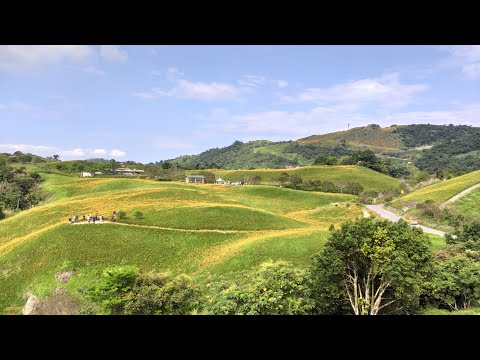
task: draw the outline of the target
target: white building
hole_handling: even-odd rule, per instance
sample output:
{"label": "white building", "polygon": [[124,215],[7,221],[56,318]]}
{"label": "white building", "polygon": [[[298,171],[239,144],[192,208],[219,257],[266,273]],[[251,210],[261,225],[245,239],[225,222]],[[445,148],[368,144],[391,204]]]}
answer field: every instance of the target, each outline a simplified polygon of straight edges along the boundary
{"label": "white building", "polygon": [[81,172],[81,177],[93,177],[92,173],[90,172]]}

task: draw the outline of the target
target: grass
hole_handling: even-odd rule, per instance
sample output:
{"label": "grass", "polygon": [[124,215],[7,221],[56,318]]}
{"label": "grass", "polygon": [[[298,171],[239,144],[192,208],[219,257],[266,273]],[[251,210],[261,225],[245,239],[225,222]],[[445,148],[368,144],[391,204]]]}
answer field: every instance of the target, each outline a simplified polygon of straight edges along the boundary
{"label": "grass", "polygon": [[[300,191],[269,186],[240,186],[198,185],[175,182],[162,182],[134,179],[85,179],[46,173],[43,189],[53,195],[47,202],[0,222],[0,312],[18,313],[25,302],[25,293],[30,290],[37,296],[47,296],[57,287],[66,287],[75,297],[81,289],[95,280],[105,267],[126,264],[136,265],[144,270],[182,272],[195,276],[202,274],[219,273],[248,268],[270,259],[283,259],[301,266],[307,265],[314,254],[323,246],[329,225],[360,215],[362,211],[354,205],[346,208],[345,203],[354,203],[357,196]],[[71,216],[93,213],[103,214],[108,219],[114,210],[126,210],[125,224],[69,225],[66,220]],[[54,279],[55,273],[73,269],[74,275],[71,281],[63,286]],[[132,216],[137,209],[143,213],[141,220]],[[330,203],[339,203],[338,208]]]}
{"label": "grass", "polygon": [[429,308],[424,310],[419,314],[422,315],[480,315],[480,307],[471,307],[473,308],[459,310],[457,311],[451,311],[433,308]]}
{"label": "grass", "polygon": [[462,214],[469,216],[480,218],[480,188],[477,188],[470,193],[459,199],[453,203],[456,208],[459,209]]}
{"label": "grass", "polygon": [[444,202],[466,189],[480,182],[480,170],[473,172],[461,176],[427,186],[411,193],[392,202],[392,205],[399,208],[409,203],[430,200],[440,203]]}
{"label": "grass", "polygon": [[[261,176],[261,184],[268,184],[272,178],[278,178],[282,172],[286,172],[291,175],[295,174],[306,180],[319,180],[337,182],[350,182],[354,181],[360,183],[366,191],[375,190],[393,190],[399,186],[400,180],[388,176],[364,167],[347,165],[345,166],[309,166],[291,169],[245,170],[208,170],[214,173],[216,177],[220,177],[225,180],[230,181],[245,181],[250,184],[254,176]],[[195,173],[195,170],[191,170],[186,173]]]}
{"label": "grass", "polygon": [[267,145],[253,149],[254,153],[258,152],[263,153],[268,153],[281,156],[288,159],[296,160],[302,165],[312,164],[314,160],[307,160],[301,154],[288,153],[282,152],[290,143],[277,143],[279,144]]}
{"label": "grass", "polygon": [[447,245],[443,236],[436,235],[427,233],[427,235],[430,239],[432,245],[432,249],[436,250],[446,248]]}

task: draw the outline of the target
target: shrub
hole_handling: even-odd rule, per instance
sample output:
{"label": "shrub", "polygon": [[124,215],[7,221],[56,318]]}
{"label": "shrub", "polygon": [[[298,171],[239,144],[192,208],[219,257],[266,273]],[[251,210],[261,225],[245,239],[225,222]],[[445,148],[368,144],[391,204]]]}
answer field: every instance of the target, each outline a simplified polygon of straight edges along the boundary
{"label": "shrub", "polygon": [[124,210],[120,210],[117,215],[118,215],[118,218],[122,220],[126,218],[127,214]]}
{"label": "shrub", "polygon": [[143,213],[137,210],[137,211],[134,212],[134,216],[138,219],[144,218],[143,217]]}

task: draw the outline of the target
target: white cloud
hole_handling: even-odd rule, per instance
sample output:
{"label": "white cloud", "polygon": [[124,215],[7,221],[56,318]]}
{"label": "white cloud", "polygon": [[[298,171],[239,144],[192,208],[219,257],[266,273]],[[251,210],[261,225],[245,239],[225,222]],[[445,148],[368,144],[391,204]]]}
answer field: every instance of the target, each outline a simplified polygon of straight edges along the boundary
{"label": "white cloud", "polygon": [[284,80],[277,80],[276,85],[280,88],[286,88],[288,85],[288,81]]}
{"label": "white cloud", "polygon": [[450,53],[450,58],[446,59],[446,64],[455,67],[460,68],[462,72],[467,78],[472,80],[476,79],[480,77],[480,45],[456,45],[452,46],[442,46],[438,49],[446,51]]}
{"label": "white cloud", "polygon": [[264,76],[256,75],[244,75],[242,79],[237,82],[242,86],[251,87],[255,88],[266,83],[266,80]]}
{"label": "white cloud", "polygon": [[402,125],[427,123],[440,125],[447,124],[480,126],[480,103],[465,105],[460,103],[455,108],[439,110],[410,112],[392,112],[385,115],[365,113],[359,112],[356,107],[342,104],[333,106],[318,106],[305,111],[294,111],[274,110],[243,114],[232,114],[224,109],[216,109],[208,116],[201,116],[202,124],[200,130],[205,133],[236,135],[243,140],[251,140],[264,138],[272,140],[284,140],[295,139],[316,134],[320,134],[347,129],[347,124],[350,123],[350,128],[374,123],[384,127],[394,124]]}
{"label": "white cloud", "polygon": [[469,79],[475,79],[479,77],[480,75],[480,62],[476,62],[478,63],[474,63],[468,64],[463,66],[462,71]]}
{"label": "white cloud", "polygon": [[104,149],[95,149],[94,148],[93,155],[98,156],[103,156],[107,154],[107,151]]}
{"label": "white cloud", "polygon": [[390,73],[377,78],[368,78],[340,84],[327,88],[309,88],[296,96],[285,96],[281,99],[286,102],[313,102],[321,104],[355,103],[359,104],[374,103],[379,103],[384,107],[401,107],[412,101],[413,97],[416,93],[424,91],[428,89],[427,84],[415,84],[409,85],[400,83],[398,73]]}
{"label": "white cloud", "polygon": [[43,154],[49,154],[56,151],[58,149],[55,147],[37,145],[17,144],[0,144],[0,151],[3,152],[10,152],[12,153],[16,151],[20,151],[26,153],[30,153],[42,155]]}
{"label": "white cloud", "polygon": [[[107,149],[97,148],[98,149],[85,148],[63,149],[58,147],[52,146],[22,144],[21,144],[0,144],[0,152],[10,152],[21,151],[25,153],[30,153],[43,156],[51,156],[54,154],[60,155],[60,158],[65,160],[70,159],[85,159],[95,157],[104,156],[108,154]],[[115,149],[109,152],[111,157],[122,157],[126,156],[126,151]]]}
{"label": "white cloud", "polygon": [[84,68],[84,72],[94,75],[103,75],[106,73],[103,70],[99,69],[96,67],[92,65],[91,65]]}
{"label": "white cloud", "polygon": [[159,149],[167,150],[184,149],[191,149],[195,147],[190,143],[181,138],[169,136],[157,136],[154,140],[153,144],[152,144],[154,148]]}
{"label": "white cloud", "polygon": [[124,62],[128,59],[128,55],[126,51],[121,49],[120,46],[116,45],[101,45],[100,48],[100,56],[105,59],[112,62]]}
{"label": "white cloud", "polygon": [[77,63],[84,61],[92,57],[95,53],[95,49],[87,45],[0,45],[0,71],[16,71],[24,69],[34,68],[42,65],[51,64],[57,64],[66,61]]}
{"label": "white cloud", "polygon": [[182,79],[176,80],[176,85],[171,89],[166,91],[159,88],[153,88],[148,92],[137,92],[132,95],[148,99],[152,99],[166,97],[172,97],[184,99],[194,99],[206,101],[221,100],[229,100],[237,98],[239,94],[239,90],[235,87],[228,84],[213,82],[209,83],[197,82],[192,82]]}
{"label": "white cloud", "polygon": [[60,157],[77,158],[82,158],[86,156],[87,155],[87,151],[84,149],[80,148],[76,148],[72,150],[63,150],[59,152]]}
{"label": "white cloud", "polygon": [[116,158],[124,157],[128,154],[126,152],[121,150],[115,149],[111,151],[110,154],[111,157]]}

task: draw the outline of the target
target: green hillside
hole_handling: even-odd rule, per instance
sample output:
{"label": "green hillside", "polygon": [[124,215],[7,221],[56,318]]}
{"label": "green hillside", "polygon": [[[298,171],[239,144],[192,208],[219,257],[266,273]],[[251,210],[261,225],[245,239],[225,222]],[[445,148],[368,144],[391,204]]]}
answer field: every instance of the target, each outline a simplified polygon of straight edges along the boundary
{"label": "green hillside", "polygon": [[463,197],[454,202],[454,206],[461,212],[459,213],[469,216],[480,218],[480,188],[476,188],[475,190]]}
{"label": "green hillside", "polygon": [[321,135],[315,135],[297,140],[301,144],[321,143],[333,145],[342,142],[342,141],[360,148],[370,148],[375,151],[385,152],[386,153],[399,150],[404,147],[400,137],[393,132],[400,127],[395,126],[387,128],[382,128],[377,125],[370,125],[368,126],[353,128],[346,131],[342,131]]}
{"label": "green hillside", "polygon": [[[243,181],[250,183],[255,176],[260,176],[262,184],[268,184],[273,178],[277,178],[281,173],[286,172],[290,175],[296,174],[305,180],[317,180],[337,182],[347,182],[354,181],[359,183],[363,186],[365,191],[376,190],[393,190],[399,186],[400,180],[388,176],[364,167],[356,166],[309,166],[300,168],[286,169],[250,170],[218,170],[220,169],[208,170],[214,173],[217,178],[219,177],[225,180],[234,182]],[[186,172],[193,175],[196,170],[190,170]]]}
{"label": "green hillside", "polygon": [[[363,216],[361,209],[354,205],[337,207],[331,203],[353,203],[356,197],[352,195],[313,193],[269,186],[241,186],[196,185],[177,182],[166,183],[151,180],[106,178],[92,179],[46,174],[43,189],[53,195],[47,203],[22,212],[0,222],[0,313],[18,313],[25,303],[25,294],[29,291],[40,297],[49,295],[59,286],[65,288],[73,295],[79,297],[79,292],[87,284],[94,282],[105,267],[126,264],[135,265],[143,270],[168,271],[187,274],[197,277],[210,274],[223,274],[231,271],[248,269],[270,259],[288,260],[299,266],[306,266],[310,261],[310,257],[322,248],[329,225]],[[99,213],[108,217],[113,211],[126,210],[127,217],[114,223],[69,225],[66,219],[75,214]],[[53,276],[61,271],[73,271],[74,275],[71,281],[61,286]],[[134,216],[135,211],[141,211],[143,215],[140,219]]]}
{"label": "green hillside", "polygon": [[480,171],[476,171],[470,173],[431,185],[425,187],[411,193],[392,202],[392,206],[401,207],[410,203],[414,203],[428,200],[432,200],[436,202],[442,203],[446,201],[462,191],[480,182]]}

